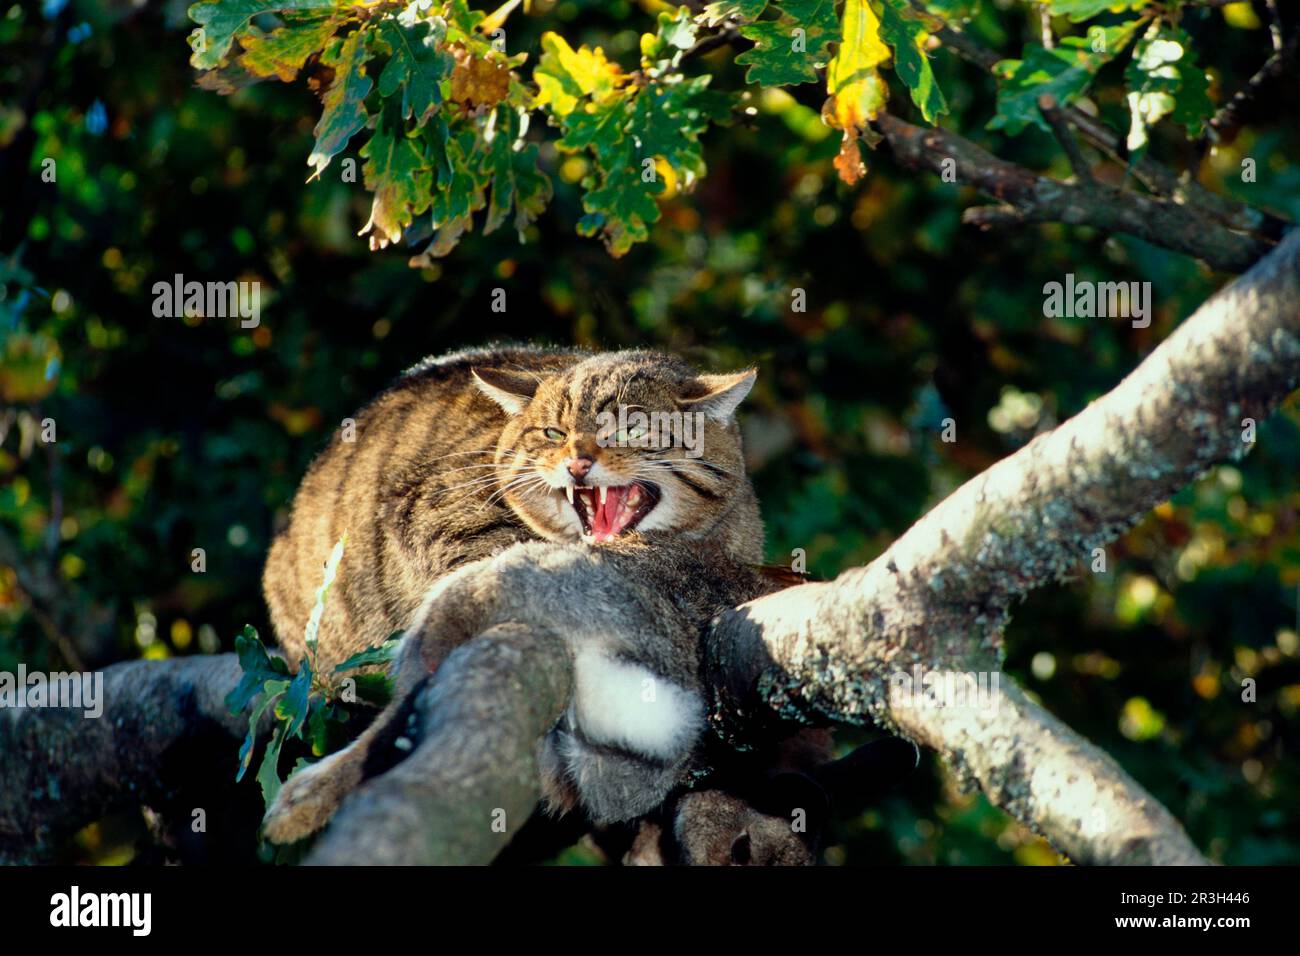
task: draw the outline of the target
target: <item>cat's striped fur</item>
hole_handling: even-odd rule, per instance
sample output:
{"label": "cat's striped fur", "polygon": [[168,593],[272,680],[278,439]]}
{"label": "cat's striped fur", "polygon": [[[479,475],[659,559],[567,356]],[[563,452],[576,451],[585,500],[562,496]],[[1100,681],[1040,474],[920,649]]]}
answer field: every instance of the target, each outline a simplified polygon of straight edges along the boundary
{"label": "cat's striped fur", "polygon": [[[753,374],[703,376],[673,356],[643,351],[600,353],[520,346],[469,350],[421,362],[355,415],[354,441],[342,427],[311,465],[295,497],[290,520],[270,549],[263,580],[274,629],[293,667],[305,653],[304,633],[327,556],[346,533],[346,546],[319,633],[318,669],[327,673],[336,663],[408,626],[431,583],[460,566],[526,540],[586,541],[580,503],[569,504],[565,483],[576,481],[594,496],[603,486],[655,488],[655,504],[627,534],[668,540],[675,535],[717,542],[735,561],[761,561],[763,533],[756,500],[744,472],[739,433],[730,413],[752,384]],[[705,423],[702,457],[690,458],[682,448],[603,447],[595,442],[597,413],[614,410],[620,403],[649,410],[701,412]],[[573,480],[569,463],[589,457],[590,472]]]}

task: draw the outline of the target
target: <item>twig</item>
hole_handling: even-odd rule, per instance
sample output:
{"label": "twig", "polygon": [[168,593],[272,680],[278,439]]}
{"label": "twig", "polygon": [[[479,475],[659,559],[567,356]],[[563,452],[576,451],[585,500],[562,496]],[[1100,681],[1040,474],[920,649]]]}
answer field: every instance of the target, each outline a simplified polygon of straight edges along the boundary
{"label": "twig", "polygon": [[700,39],[689,49],[684,52],[681,57],[682,62],[708,53],[721,47],[730,45],[738,41],[742,37],[736,27],[728,26],[717,33],[706,36]]}
{"label": "twig", "polygon": [[1004,205],[988,205],[971,207],[964,210],[961,219],[964,224],[971,225],[986,231],[996,226],[1019,225],[1027,224],[1031,220],[1023,211],[1014,206]]}
{"label": "twig", "polygon": [[1063,114],[1059,108],[1055,97],[1050,94],[1044,94],[1038,98],[1038,107],[1065,152],[1076,177],[1081,182],[1087,183],[1093,181],[1089,166],[1078,145]]}
{"label": "twig", "polygon": [[1208,123],[1206,132],[1200,142],[1229,142],[1235,137],[1251,108],[1262,92],[1283,76],[1300,46],[1300,30],[1296,30],[1287,40],[1276,46],[1281,37],[1280,31],[1274,33],[1275,50],[1260,68],[1234,96],[1218,110]]}
{"label": "twig", "polygon": [[1265,0],[1265,4],[1270,14],[1270,21],[1269,26],[1271,41],[1275,52],[1281,52],[1284,45],[1284,30],[1282,18],[1277,5],[1277,0]]}
{"label": "twig", "polygon": [[[1120,189],[1094,181],[1069,183],[1046,177],[994,155],[949,130],[919,128],[891,114],[882,113],[876,123],[898,160],[909,167],[928,169],[936,173],[954,172],[958,181],[973,185],[986,195],[1018,210],[1017,222],[1055,221],[1129,234],[1154,244],[1201,259],[1214,268],[1231,272],[1241,272],[1268,252],[1272,245],[1259,237],[1232,231],[1197,207]],[[1006,211],[975,214],[977,223],[984,225],[1007,221]]]}

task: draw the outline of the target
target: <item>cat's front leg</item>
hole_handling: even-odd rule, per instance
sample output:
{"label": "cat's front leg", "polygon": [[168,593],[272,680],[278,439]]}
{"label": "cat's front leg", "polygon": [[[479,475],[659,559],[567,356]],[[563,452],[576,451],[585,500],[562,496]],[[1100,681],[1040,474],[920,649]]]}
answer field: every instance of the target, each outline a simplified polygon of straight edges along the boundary
{"label": "cat's front leg", "polygon": [[362,773],[368,749],[359,737],[353,744],[294,774],[284,785],[268,810],[263,823],[263,834],[266,839],[276,844],[289,844],[303,839],[325,826],[343,800],[362,780]]}

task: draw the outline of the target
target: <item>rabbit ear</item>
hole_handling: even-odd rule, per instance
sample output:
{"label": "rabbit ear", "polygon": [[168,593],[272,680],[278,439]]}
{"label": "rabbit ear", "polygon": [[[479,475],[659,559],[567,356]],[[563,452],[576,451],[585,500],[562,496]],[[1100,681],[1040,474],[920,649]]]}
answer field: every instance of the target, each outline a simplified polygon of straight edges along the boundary
{"label": "rabbit ear", "polygon": [[516,415],[523,411],[532,399],[539,384],[538,378],[532,373],[500,369],[480,368],[472,368],[471,372],[476,386],[510,415]]}
{"label": "rabbit ear", "polygon": [[749,393],[756,379],[756,370],[751,369],[743,372],[716,375],[708,374],[698,376],[691,382],[681,400],[685,409],[699,411],[717,421],[725,424],[729,422],[737,406]]}

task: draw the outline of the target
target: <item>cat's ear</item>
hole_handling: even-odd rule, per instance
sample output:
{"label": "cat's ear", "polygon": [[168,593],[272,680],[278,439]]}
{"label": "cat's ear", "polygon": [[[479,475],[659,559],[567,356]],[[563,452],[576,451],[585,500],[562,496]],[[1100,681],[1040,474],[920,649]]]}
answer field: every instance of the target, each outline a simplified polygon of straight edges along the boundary
{"label": "cat's ear", "polygon": [[721,423],[728,423],[737,407],[750,391],[756,379],[756,369],[728,374],[709,374],[699,375],[691,382],[681,399],[684,409],[698,411]]}
{"label": "cat's ear", "polygon": [[471,372],[476,386],[510,415],[516,415],[523,411],[532,399],[539,384],[537,376],[528,372],[487,368],[472,368]]}

